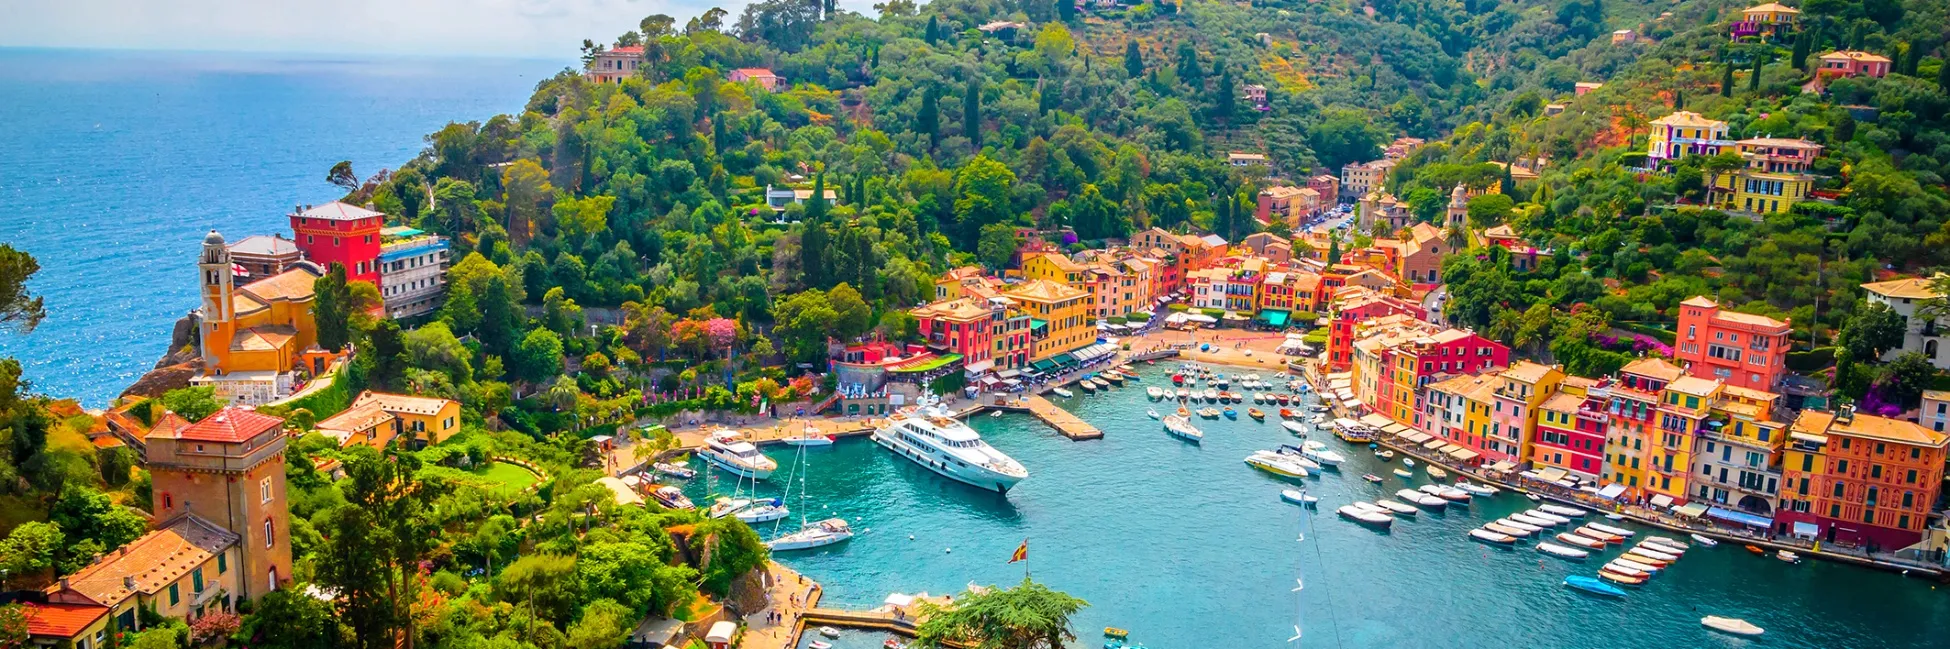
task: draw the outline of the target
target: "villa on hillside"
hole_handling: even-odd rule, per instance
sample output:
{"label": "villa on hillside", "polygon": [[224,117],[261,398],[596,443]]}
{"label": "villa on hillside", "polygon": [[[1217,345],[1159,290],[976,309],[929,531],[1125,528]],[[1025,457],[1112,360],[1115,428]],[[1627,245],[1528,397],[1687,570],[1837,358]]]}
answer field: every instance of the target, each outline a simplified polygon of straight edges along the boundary
{"label": "villa on hillside", "polygon": [[1817,178],[1810,171],[1823,146],[1806,140],[1768,137],[1741,140],[1735,143],[1735,149],[1747,163],[1747,167],[1716,175],[1708,180],[1708,203],[1722,209],[1742,211],[1752,213],[1784,213],[1795,203],[1807,199]]}
{"label": "villa on hillside", "polygon": [[1751,7],[1743,10],[1741,19],[1732,23],[1730,29],[1731,39],[1738,40],[1745,37],[1755,37],[1770,41],[1793,30],[1798,22],[1799,10],[1772,2]]}
{"label": "villa on hillside", "polygon": [[1820,55],[1816,73],[1818,77],[1825,79],[1862,76],[1880,78],[1886,75],[1890,70],[1892,62],[1889,58],[1863,51],[1836,51]]}
{"label": "villa on hillside", "polygon": [[730,71],[727,75],[727,80],[732,83],[754,82],[768,92],[775,92],[784,87],[784,79],[767,68],[740,68]]}
{"label": "villa on hillside", "polygon": [[643,62],[644,48],[640,46],[616,46],[595,54],[589,62],[584,74],[589,79],[597,83],[618,83],[633,76]]}
{"label": "villa on hillside", "polygon": [[1648,161],[1651,166],[1656,166],[1664,162],[1677,160],[1689,155],[1713,156],[1733,146],[1734,142],[1727,139],[1728,129],[1726,122],[1709,119],[1697,113],[1681,110],[1650,122]]}

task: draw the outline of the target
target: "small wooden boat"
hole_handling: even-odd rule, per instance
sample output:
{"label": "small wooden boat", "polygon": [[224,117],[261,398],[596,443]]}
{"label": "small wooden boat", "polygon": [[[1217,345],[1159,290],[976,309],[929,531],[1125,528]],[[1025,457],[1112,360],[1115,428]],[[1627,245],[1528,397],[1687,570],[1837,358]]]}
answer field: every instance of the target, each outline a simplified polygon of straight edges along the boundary
{"label": "small wooden boat", "polygon": [[1540,552],[1569,560],[1582,560],[1590,555],[1589,551],[1547,542],[1539,542],[1535,548]]}
{"label": "small wooden boat", "polygon": [[1766,555],[1766,550],[1756,545],[1749,544],[1744,546],[1747,551],[1755,555],[1764,556]]}
{"label": "small wooden boat", "polygon": [[1529,514],[1519,512],[1511,514],[1508,518],[1515,521],[1524,523],[1542,528],[1547,528],[1556,527],[1559,523],[1529,515]]}
{"label": "small wooden boat", "polygon": [[1440,498],[1411,489],[1401,489],[1396,492],[1397,497],[1414,504],[1435,509],[1445,509],[1448,502]]}
{"label": "small wooden boat", "polygon": [[1531,534],[1517,528],[1504,525],[1498,522],[1493,521],[1484,524],[1481,528],[1494,532],[1517,538],[1527,538]]}
{"label": "small wooden boat", "polygon": [[1528,516],[1549,521],[1557,525],[1566,525],[1570,523],[1570,519],[1545,512],[1539,509],[1534,509],[1522,513]]}
{"label": "small wooden boat", "polygon": [[1803,561],[1799,554],[1788,550],[1781,550],[1776,553],[1776,558],[1784,562],[1792,564],[1799,564]]}
{"label": "small wooden boat", "polygon": [[1361,477],[1369,482],[1374,483],[1378,483],[1384,480],[1380,477],[1370,473],[1371,474],[1365,474]]}
{"label": "small wooden boat", "polygon": [[1227,419],[1236,420],[1239,414],[1234,409],[1228,406],[1223,409],[1222,413]]}
{"label": "small wooden boat", "polygon": [[1634,549],[1629,549],[1618,558],[1620,558],[1663,569],[1669,566],[1671,562],[1662,560],[1645,555]]}
{"label": "small wooden boat", "polygon": [[823,636],[830,638],[837,638],[840,634],[839,630],[830,626],[823,626],[818,629],[818,633]]}
{"label": "small wooden boat", "polygon": [[1398,468],[1393,470],[1394,475],[1405,480],[1414,478],[1413,473],[1405,469]]}
{"label": "small wooden boat", "polygon": [[1275,400],[1281,405],[1288,405],[1291,401],[1292,397],[1288,394],[1283,393],[1276,395]]}
{"label": "small wooden boat", "polygon": [[1217,419],[1220,415],[1220,411],[1214,408],[1206,407],[1197,411],[1197,414],[1201,417],[1209,419]]}
{"label": "small wooden boat", "polygon": [[1147,409],[1146,413],[1148,417],[1155,420],[1161,418],[1161,415],[1154,409]]}
{"label": "small wooden boat", "polygon": [[1115,627],[1105,627],[1103,632],[1105,637],[1108,637],[1122,639],[1128,638],[1128,632],[1127,630]]}
{"label": "small wooden boat", "polygon": [[1085,394],[1093,394],[1098,390],[1095,382],[1089,379],[1084,379],[1077,382],[1076,384]]}
{"label": "small wooden boat", "polygon": [[1418,514],[1419,510],[1412,506],[1402,503],[1386,499],[1378,499],[1375,504],[1391,512],[1396,515],[1405,516],[1414,516]]}
{"label": "small wooden boat", "polygon": [[1448,473],[1438,466],[1433,465],[1429,465],[1426,469],[1427,474],[1432,478],[1440,480],[1448,478]]}
{"label": "small wooden boat", "polygon": [[665,463],[659,462],[652,465],[653,469],[657,474],[680,479],[688,479],[696,476],[696,471],[688,467],[673,463]]}
{"label": "small wooden boat", "polygon": [[1587,527],[1610,534],[1616,535],[1622,538],[1629,538],[1635,536],[1637,532],[1593,522],[1587,525]]}
{"label": "small wooden boat", "polygon": [[1263,422],[1265,419],[1265,413],[1257,408],[1249,408],[1247,412],[1248,416],[1257,421]]}
{"label": "small wooden boat", "polygon": [[[1647,579],[1647,577],[1625,575],[1613,570],[1601,569],[1599,573],[1600,577],[1606,580],[1621,584],[1630,585],[1642,585]],[[1622,596],[1623,591],[1619,591]]]}
{"label": "small wooden boat", "polygon": [[1681,554],[1690,549],[1690,546],[1677,540],[1661,536],[1648,536],[1642,540],[1642,543],[1649,543],[1654,544],[1655,549],[1661,549],[1663,551],[1674,554]]}
{"label": "small wooden boat", "polygon": [[1385,449],[1381,449],[1376,452],[1376,456],[1384,460],[1384,461],[1391,460],[1397,455],[1393,450]]}
{"label": "small wooden boat", "polygon": [[1553,504],[1544,504],[1539,508],[1547,512],[1561,516],[1572,518],[1580,518],[1586,516],[1588,512],[1584,510],[1576,508]]}
{"label": "small wooden boat", "polygon": [[1488,543],[1503,546],[1508,546],[1514,544],[1517,539],[1512,536],[1487,529],[1482,528],[1474,529],[1468,531],[1467,535],[1471,538],[1480,542]]}
{"label": "small wooden boat", "polygon": [[1181,417],[1189,417],[1191,413],[1186,407],[1180,406],[1175,412],[1175,414]]}
{"label": "small wooden boat", "polygon": [[1581,575],[1569,575],[1564,580],[1564,585],[1585,592],[1608,597],[1625,597],[1625,592],[1598,579]]}
{"label": "small wooden boat", "polygon": [[1643,554],[1643,555],[1669,562],[1677,561],[1684,554],[1657,544],[1641,543],[1632,547],[1631,551]]}
{"label": "small wooden boat", "polygon": [[1291,419],[1295,418],[1295,414],[1290,408],[1282,408],[1277,412],[1282,419]]}
{"label": "small wooden boat", "polygon": [[1495,522],[1508,527],[1512,527],[1530,533],[1536,533],[1546,529],[1546,527],[1533,525],[1519,521],[1506,517]]}
{"label": "small wooden boat", "polygon": [[1620,556],[1612,560],[1611,565],[1616,568],[1627,568],[1631,570],[1620,570],[1628,574],[1642,574],[1651,575],[1660,572],[1661,568],[1654,565],[1641,562],[1625,556]]}
{"label": "small wooden boat", "polygon": [[1384,528],[1391,526],[1393,517],[1378,511],[1356,506],[1351,504],[1337,509],[1337,513],[1343,517],[1353,520],[1359,523]]}
{"label": "small wooden boat", "polygon": [[1417,465],[1414,459],[1410,457],[1406,457],[1401,461],[1404,465],[1411,468]]}
{"label": "small wooden boat", "polygon": [[[1500,492],[1496,488],[1478,484],[1459,479],[1453,483],[1454,487],[1465,491],[1477,496],[1490,496]],[[1436,472],[1436,468],[1432,467],[1430,471],[1432,475]]]}
{"label": "small wooden boat", "polygon": [[1605,542],[1573,533],[1567,532],[1557,534],[1555,538],[1562,542],[1581,547],[1599,550],[1603,549],[1607,546]]}
{"label": "small wooden boat", "polygon": [[1757,636],[1764,633],[1764,629],[1739,618],[1731,618],[1716,616],[1704,616],[1701,620],[1702,625],[1715,630],[1738,635],[1749,636]]}
{"label": "small wooden boat", "polygon": [[1717,546],[1719,542],[1715,539],[1695,533],[1690,535],[1693,541],[1704,547],[1712,547]]}
{"label": "small wooden boat", "polygon": [[1318,502],[1318,497],[1308,494],[1303,491],[1291,489],[1287,489],[1281,491],[1281,497],[1283,501],[1308,507],[1314,507]]}
{"label": "small wooden boat", "polygon": [[1587,525],[1574,530],[1579,534],[1611,544],[1622,543],[1624,537],[1614,534],[1608,533],[1594,529]]}

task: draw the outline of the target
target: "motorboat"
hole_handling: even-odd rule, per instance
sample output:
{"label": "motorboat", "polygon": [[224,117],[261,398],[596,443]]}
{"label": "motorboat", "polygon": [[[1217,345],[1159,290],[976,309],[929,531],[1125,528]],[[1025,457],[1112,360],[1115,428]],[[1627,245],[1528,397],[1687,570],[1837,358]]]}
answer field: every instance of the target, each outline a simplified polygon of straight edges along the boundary
{"label": "motorboat", "polygon": [[1590,551],[1546,542],[1540,542],[1535,546],[1539,552],[1570,560],[1581,560],[1589,556]]}
{"label": "motorboat", "polygon": [[1291,433],[1297,436],[1305,436],[1307,431],[1303,424],[1293,421],[1281,421],[1281,426]]}
{"label": "motorboat", "polygon": [[1747,544],[1743,548],[1752,554],[1759,556],[1766,556],[1766,550],[1757,545]]}
{"label": "motorboat", "polygon": [[1297,419],[1296,414],[1289,408],[1279,408],[1278,414],[1281,419]]}
{"label": "motorboat", "polygon": [[1003,493],[1028,476],[1026,469],[1016,460],[986,443],[979,434],[964,423],[950,417],[936,405],[925,402],[919,409],[896,414],[875,429],[870,438],[896,454],[946,477],[980,488]]}
{"label": "motorboat", "polygon": [[[1465,481],[1458,481],[1452,484],[1453,487],[1464,491],[1476,496],[1490,496],[1500,492],[1496,488]],[[1430,467],[1430,472],[1433,476],[1438,469],[1435,467]]]}
{"label": "motorboat", "polygon": [[1596,578],[1580,575],[1569,575],[1564,580],[1564,585],[1581,591],[1598,595],[1612,597],[1622,597],[1627,594],[1623,591]]}
{"label": "motorboat", "polygon": [[1175,394],[1176,398],[1182,401],[1189,399],[1191,392],[1183,387],[1175,389]]}
{"label": "motorboat", "polygon": [[1435,509],[1441,509],[1446,507],[1447,501],[1440,498],[1411,489],[1403,488],[1394,493],[1400,498],[1414,504]]}
{"label": "motorboat", "polygon": [[1546,527],[1528,524],[1507,517],[1496,521],[1498,524],[1522,530],[1529,533],[1536,533],[1542,531]]}
{"label": "motorboat", "polygon": [[1072,398],[1076,395],[1071,391],[1061,387],[1056,387],[1051,389],[1051,392],[1062,398]]}
{"label": "motorboat", "polygon": [[1470,529],[1467,533],[1470,538],[1482,542],[1503,546],[1513,545],[1517,539],[1513,536],[1484,528]]}
{"label": "motorboat", "polygon": [[829,626],[822,626],[817,630],[820,635],[829,638],[838,638],[841,632],[836,628]]}
{"label": "motorboat", "polygon": [[767,479],[777,468],[777,463],[759,451],[755,445],[745,440],[741,434],[730,430],[720,429],[707,437],[704,448],[697,453],[709,463],[737,476],[759,480]]}
{"label": "motorboat", "polygon": [[1327,413],[1331,410],[1330,406],[1323,404],[1317,404],[1309,407],[1309,410],[1316,413]]}
{"label": "motorboat", "polygon": [[1424,492],[1437,496],[1455,503],[1466,504],[1471,500],[1470,494],[1462,490],[1447,486],[1430,484],[1419,488]]}
{"label": "motorboat", "polygon": [[1217,419],[1220,415],[1220,411],[1214,408],[1206,407],[1197,411],[1197,414],[1201,417],[1208,419]]}
{"label": "motorboat", "polygon": [[1526,493],[1525,497],[1533,502],[1541,502],[1542,498],[1535,494],[1530,494]]}
{"label": "motorboat", "polygon": [[1335,467],[1346,461],[1346,457],[1337,452],[1327,449],[1323,442],[1309,440],[1302,443],[1303,456],[1320,464],[1324,467]]}
{"label": "motorboat", "polygon": [[1180,406],[1175,412],[1176,416],[1189,418],[1192,413],[1184,406]]}
{"label": "motorboat", "polygon": [[696,471],[688,467],[679,464],[658,462],[652,465],[652,469],[657,474],[679,479],[689,479],[695,477]]}
{"label": "motorboat", "polygon": [[1263,393],[1253,392],[1250,397],[1254,404],[1265,405],[1266,401],[1266,397]]}
{"label": "motorboat", "polygon": [[1570,518],[1580,518],[1586,516],[1588,512],[1584,510],[1576,508],[1553,504],[1545,504],[1539,507],[1545,511],[1554,514]]}
{"label": "motorboat", "polygon": [[1727,633],[1746,636],[1757,636],[1764,633],[1764,629],[1742,619],[1717,616],[1706,616],[1701,618],[1702,625],[1715,630]]}
{"label": "motorboat", "polygon": [[1186,377],[1184,373],[1173,373],[1170,378],[1174,385],[1182,385],[1186,382]]}
{"label": "motorboat", "polygon": [[[816,428],[806,427],[799,436],[783,438],[778,440],[786,445],[795,446],[820,447],[833,445],[836,441],[836,437],[832,435],[820,434]],[[1001,411],[995,411],[991,416],[1000,416]]]}
{"label": "motorboat", "polygon": [[1626,520],[1627,517],[1620,513],[1613,512],[1609,513],[1605,513],[1604,517],[1609,520],[1618,521]]}
{"label": "motorboat", "polygon": [[1627,549],[1619,558],[1662,569],[1670,565],[1670,561],[1664,561],[1644,555],[1633,549]]}
{"label": "motorboat", "polygon": [[1649,536],[1642,540],[1646,543],[1650,543],[1670,548],[1670,552],[1677,554],[1681,554],[1690,549],[1690,546],[1680,541],[1668,537],[1658,536]]}
{"label": "motorboat", "polygon": [[1402,503],[1386,499],[1378,499],[1375,504],[1389,511],[1394,515],[1407,516],[1414,516],[1420,512],[1416,507]]}
{"label": "motorboat", "polygon": [[1405,480],[1413,478],[1413,473],[1403,468],[1397,468],[1392,471],[1394,475]]}
{"label": "motorboat", "polygon": [[1281,497],[1283,501],[1310,507],[1315,506],[1318,502],[1318,497],[1314,496],[1303,491],[1291,489],[1287,489],[1281,491]]}
{"label": "motorboat", "polygon": [[1212,388],[1206,388],[1202,394],[1202,398],[1209,402],[1217,402],[1219,399],[1219,390]]}
{"label": "motorboat", "polygon": [[1798,553],[1787,550],[1779,550],[1775,556],[1777,559],[1790,564],[1800,564],[1803,560]]}
{"label": "motorboat", "polygon": [[1320,471],[1323,467],[1318,463],[1305,457],[1303,450],[1292,445],[1282,445],[1278,447],[1277,451],[1287,457],[1291,460],[1312,471]]}
{"label": "motorboat", "polygon": [[1448,473],[1440,467],[1432,464],[1426,467],[1426,472],[1431,478],[1439,480],[1448,478]]}
{"label": "motorboat", "polygon": [[1554,536],[1558,541],[1581,547],[1597,550],[1603,550],[1606,546],[1605,542],[1571,533],[1561,533]]}
{"label": "motorboat", "polygon": [[1407,467],[1413,468],[1416,464],[1415,460],[1411,457],[1404,457],[1402,460],[1403,465]]}
{"label": "motorboat", "polygon": [[674,486],[664,485],[651,490],[651,495],[659,504],[668,509],[674,509],[687,510],[696,508],[694,503],[685,496],[680,489]]}
{"label": "motorboat", "polygon": [[1632,575],[1654,575],[1661,571],[1660,567],[1634,560],[1626,556],[1620,556],[1612,560],[1608,567]]}
{"label": "motorboat", "polygon": [[1713,547],[1718,545],[1719,541],[1710,537],[1695,533],[1690,535],[1693,541],[1704,547]]}
{"label": "motorboat", "polygon": [[1637,532],[1594,522],[1586,525],[1593,529],[1626,538],[1630,538],[1635,536]]}
{"label": "motorboat", "polygon": [[1392,460],[1397,454],[1392,450],[1387,449],[1379,449],[1375,451],[1375,456],[1385,461]]}
{"label": "motorboat", "polygon": [[1508,518],[1515,521],[1543,528],[1557,527],[1560,523],[1533,516],[1529,514],[1519,512],[1511,514]]}
{"label": "motorboat", "polygon": [[1254,467],[1279,476],[1291,478],[1305,478],[1309,476],[1307,469],[1288,456],[1274,451],[1257,451],[1243,460],[1248,464]]}
{"label": "motorboat", "polygon": [[1149,418],[1156,420],[1161,419],[1161,415],[1154,409],[1147,409],[1146,413]]}
{"label": "motorboat", "polygon": [[1383,478],[1370,473],[1362,475],[1363,479],[1371,483],[1378,483],[1383,481]]}
{"label": "motorboat", "polygon": [[753,504],[753,499],[743,498],[718,497],[706,512],[707,516],[711,518],[723,518],[731,515]]}
{"label": "motorboat", "polygon": [[1236,420],[1239,414],[1232,407],[1228,406],[1222,410],[1223,415],[1230,420]]}
{"label": "motorboat", "polygon": [[1147,386],[1146,391],[1147,397],[1154,401],[1163,399],[1165,395],[1165,391],[1157,386]]}
{"label": "motorboat", "polygon": [[799,531],[765,542],[770,551],[786,551],[816,548],[845,541],[853,537],[853,533],[846,521],[839,518],[831,518],[807,525]]}
{"label": "motorboat", "polygon": [[1096,384],[1089,379],[1084,379],[1076,382],[1075,385],[1086,394],[1093,394],[1097,391]]}
{"label": "motorboat", "polygon": [[1097,379],[1101,384],[1106,381],[1111,385],[1121,386],[1125,383],[1123,375],[1114,371],[1107,370],[1099,374]]}
{"label": "motorboat", "polygon": [[1640,576],[1632,576],[1623,574],[1611,569],[1600,569],[1599,576],[1605,580],[1624,585],[1639,585],[1647,581],[1648,577]]}
{"label": "motorboat", "polygon": [[1570,519],[1538,509],[1534,509],[1522,513],[1528,516],[1548,521],[1556,525],[1566,525],[1570,523]]}
{"label": "motorboat", "polygon": [[1164,417],[1163,422],[1165,430],[1174,437],[1200,443],[1203,436],[1202,432],[1190,423],[1189,419],[1180,414]]}
{"label": "motorboat", "polygon": [[1248,416],[1257,421],[1263,422],[1265,419],[1265,413],[1257,408],[1249,408],[1247,412]]}
{"label": "motorboat", "polygon": [[1608,544],[1622,543],[1623,537],[1615,534],[1611,534],[1593,529],[1588,525],[1574,530],[1579,534],[1602,541]]}
{"label": "motorboat", "polygon": [[1350,504],[1337,509],[1337,514],[1363,524],[1371,525],[1385,528],[1390,527],[1395,518],[1379,511]]}
{"label": "motorboat", "polygon": [[832,649],[832,644],[824,641],[815,640],[808,644],[808,649]]}
{"label": "motorboat", "polygon": [[1498,522],[1493,521],[1483,524],[1482,529],[1517,538],[1526,538],[1532,534],[1517,528],[1504,525]]}

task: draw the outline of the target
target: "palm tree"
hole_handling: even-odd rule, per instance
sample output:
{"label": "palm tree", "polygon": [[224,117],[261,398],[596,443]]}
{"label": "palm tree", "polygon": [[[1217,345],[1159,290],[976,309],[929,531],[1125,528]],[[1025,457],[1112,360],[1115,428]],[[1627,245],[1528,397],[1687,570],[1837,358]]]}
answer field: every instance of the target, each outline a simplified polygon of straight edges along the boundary
{"label": "palm tree", "polygon": [[546,401],[558,411],[575,407],[581,392],[575,381],[566,375],[557,376],[556,382],[548,388],[545,394]]}

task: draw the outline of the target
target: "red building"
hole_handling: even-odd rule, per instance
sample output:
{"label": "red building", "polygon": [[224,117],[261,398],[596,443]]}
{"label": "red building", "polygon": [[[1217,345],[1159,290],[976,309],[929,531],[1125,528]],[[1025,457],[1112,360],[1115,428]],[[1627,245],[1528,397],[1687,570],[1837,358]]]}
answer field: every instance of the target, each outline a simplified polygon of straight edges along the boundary
{"label": "red building", "polygon": [[377,262],[381,248],[381,231],[386,216],[382,213],[335,201],[324,205],[305,207],[289,215],[296,243],[310,261],[328,269],[333,263],[345,266],[349,280],[370,282],[377,286],[380,276]]}
{"label": "red building", "polygon": [[1532,462],[1534,467],[1557,467],[1589,481],[1597,482],[1605,471],[1605,452],[1609,419],[1605,412],[1607,405],[1607,392],[1602,385],[1583,385],[1597,382],[1579,377],[1568,377],[1560,385],[1561,391],[1545,400],[1539,407],[1540,415],[1532,445]]}
{"label": "red building", "polygon": [[1480,373],[1509,365],[1509,350],[1507,346],[1468,331],[1453,328],[1430,332],[1434,325],[1424,325],[1425,331],[1393,340],[1381,359],[1381,375],[1375,390],[1374,410],[1406,426],[1425,428],[1426,388],[1439,377]]}
{"label": "red building", "polygon": [[1366,290],[1358,290],[1338,295],[1330,325],[1328,348],[1329,371],[1337,372],[1347,370],[1353,362],[1353,345],[1355,338],[1355,324],[1368,320],[1396,314],[1406,314],[1419,319],[1426,317],[1426,311],[1419,304]]}
{"label": "red building", "polygon": [[985,299],[971,297],[938,302],[913,309],[911,313],[918,321],[919,333],[930,348],[963,356],[965,367],[986,369],[994,348],[994,329],[991,325],[996,318],[996,311]]}
{"label": "red building", "polygon": [[1768,392],[1778,392],[1778,383],[1786,373],[1785,358],[1789,345],[1790,322],[1757,315],[1722,310],[1716,302],[1702,295],[1681,302],[1675,354],[1691,376],[1720,380],[1727,384]]}

